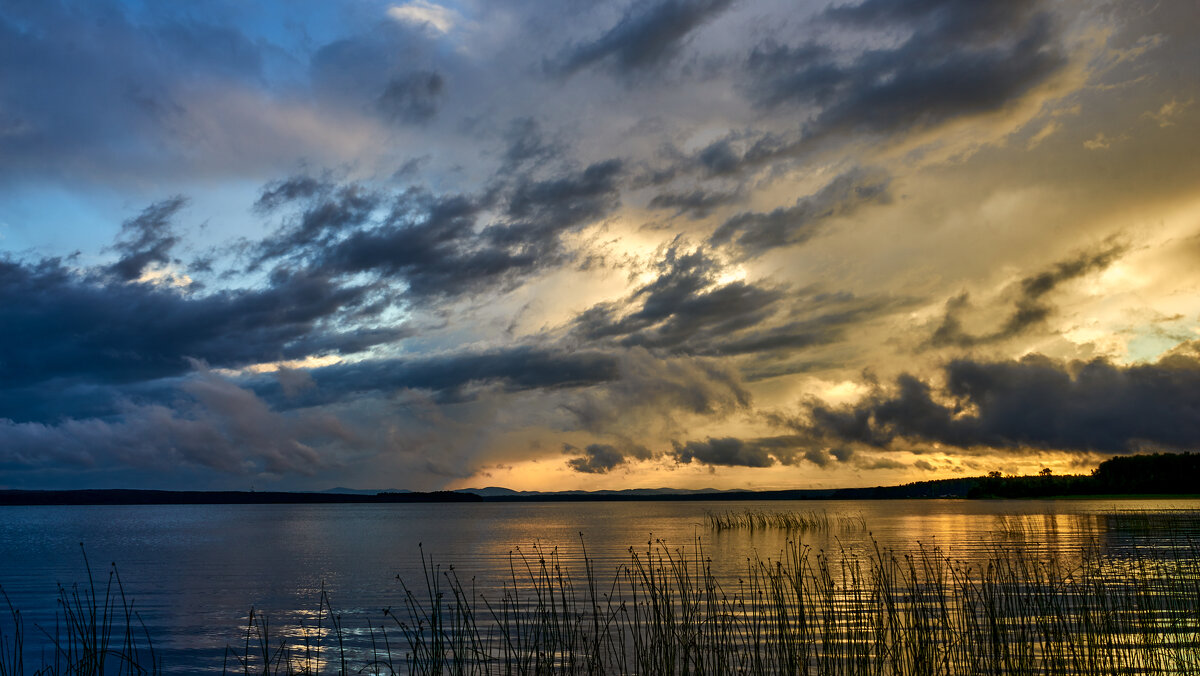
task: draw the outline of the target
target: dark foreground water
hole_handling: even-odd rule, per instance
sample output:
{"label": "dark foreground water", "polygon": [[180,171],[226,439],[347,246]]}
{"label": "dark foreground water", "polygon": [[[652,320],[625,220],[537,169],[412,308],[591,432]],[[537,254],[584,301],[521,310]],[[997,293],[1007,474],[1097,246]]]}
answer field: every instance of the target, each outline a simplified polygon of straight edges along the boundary
{"label": "dark foreground water", "polygon": [[[423,589],[422,551],[446,570],[450,565],[473,593],[496,598],[513,562],[557,550],[568,571],[582,571],[582,541],[600,579],[608,578],[637,551],[656,545],[693,554],[699,541],[719,580],[735,587],[751,559],[777,557],[791,536],[837,557],[876,546],[907,551],[919,546],[935,547],[956,560],[984,559],[999,548],[1019,547],[1072,555],[1088,544],[1112,553],[1186,547],[1196,537],[1200,500],[1107,500],[1053,501],[922,501],[518,503],[375,505],[0,507],[0,586],[24,617],[27,666],[49,647],[46,634],[54,634],[57,588],[88,582],[81,544],[101,589],[113,562],[167,669],[187,673],[222,669],[227,645],[242,650],[243,631],[250,609],[266,613],[276,628],[312,620],[323,588],[348,628],[384,623],[382,608],[403,606],[403,582]],[[777,529],[712,530],[705,514],[748,511],[820,513],[832,526],[798,535]]]}

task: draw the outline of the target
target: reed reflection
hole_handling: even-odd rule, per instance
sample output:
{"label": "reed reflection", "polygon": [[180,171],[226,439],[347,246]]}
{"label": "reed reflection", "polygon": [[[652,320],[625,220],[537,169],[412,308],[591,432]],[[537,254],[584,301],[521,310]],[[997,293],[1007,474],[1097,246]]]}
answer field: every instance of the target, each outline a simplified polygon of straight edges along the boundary
{"label": "reed reflection", "polygon": [[[335,674],[343,658],[356,670],[383,657],[402,674],[462,666],[462,673],[503,673],[503,667],[584,671],[598,660],[607,673],[649,672],[667,666],[769,673],[768,668],[824,673],[888,673],[898,667],[930,673],[981,673],[995,668],[1067,673],[1095,668],[1104,673],[1194,673],[1186,665],[1196,652],[1198,501],[1125,502],[975,501],[534,504],[361,506],[186,507],[158,512],[132,509],[44,510],[4,523],[0,581],[42,626],[53,626],[55,605],[35,603],[56,581],[78,579],[78,541],[87,540],[97,559],[117,561],[163,664],[179,673],[220,673],[237,656],[261,667],[264,659],[290,660],[297,671],[316,668]],[[905,643],[906,636],[930,636],[957,657],[935,669],[922,662],[933,654]],[[739,522],[755,527],[715,527],[709,513]]]}

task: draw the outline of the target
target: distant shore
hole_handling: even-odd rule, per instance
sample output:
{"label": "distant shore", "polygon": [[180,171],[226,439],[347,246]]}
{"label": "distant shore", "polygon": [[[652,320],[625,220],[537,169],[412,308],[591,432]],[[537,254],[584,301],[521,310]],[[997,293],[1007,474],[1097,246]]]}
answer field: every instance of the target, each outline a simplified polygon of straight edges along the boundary
{"label": "distant shore", "polygon": [[105,505],[420,503],[650,501],[833,500],[1007,498],[1072,499],[1079,498],[1107,499],[1146,497],[1200,497],[1194,488],[1200,485],[1200,454],[1147,454],[1109,458],[1089,475],[1053,476],[1048,469],[1036,476],[1003,476],[997,471],[986,476],[924,481],[901,485],[854,488],[773,490],[763,491],[737,490],[632,489],[622,490],[537,492],[491,487],[487,488],[429,492],[385,491],[376,493],[341,489],[326,492],[184,491],[113,489],[55,490],[0,490],[0,506],[35,505]]}
{"label": "distant shore", "polygon": [[376,504],[401,503],[549,502],[642,501],[720,501],[929,498],[963,498],[967,495],[960,489],[950,493],[935,493],[929,490],[914,491],[908,486],[870,488],[758,491],[722,491],[681,493],[640,491],[534,493],[530,492],[482,495],[469,491],[409,492],[384,492],[373,494],[241,491],[179,491],[112,489],[70,490],[0,490],[0,506],[67,505],[284,504]]}
{"label": "distant shore", "polygon": [[628,489],[622,490],[540,492],[490,488],[430,492],[386,491],[374,493],[360,491],[332,492],[228,491],[178,491],[122,489],[36,490],[0,490],[0,506],[37,505],[159,505],[182,504],[348,504],[523,502],[663,501],[832,500],[896,499],[915,498],[966,498],[981,478],[962,478],[921,482],[897,486],[884,486],[856,488],[772,490],[763,491],[733,490]]}
{"label": "distant shore", "polygon": [[451,502],[481,502],[481,497],[471,494],[444,491],[425,493],[391,493],[370,495],[327,493],[235,491],[181,491],[118,489],[89,489],[85,490],[0,490],[0,506],[69,505],[163,505],[216,504],[315,504],[370,503]]}
{"label": "distant shore", "polygon": [[388,492],[368,495],[340,493],[128,490],[124,489],[60,490],[0,490],[0,506],[195,505],[296,504],[475,503],[646,501],[786,501],[917,499],[1053,499],[1057,500],[1112,499],[1199,498],[1197,493],[1116,493],[1001,496],[993,495],[970,495],[968,491],[940,492],[910,485],[867,488],[809,490],[697,492],[685,494],[640,492],[596,492],[522,493],[511,495],[480,495],[467,491],[411,492]]}

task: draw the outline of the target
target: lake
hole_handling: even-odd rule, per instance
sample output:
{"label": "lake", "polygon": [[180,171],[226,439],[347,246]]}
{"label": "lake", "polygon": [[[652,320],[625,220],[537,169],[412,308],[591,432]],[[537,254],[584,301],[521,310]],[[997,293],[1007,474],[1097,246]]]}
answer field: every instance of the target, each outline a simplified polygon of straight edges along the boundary
{"label": "lake", "polygon": [[[113,562],[167,670],[180,673],[221,672],[227,646],[242,646],[250,607],[268,616],[272,627],[285,628],[312,621],[323,589],[354,640],[364,641],[362,627],[386,624],[383,608],[404,606],[404,586],[424,590],[423,553],[447,572],[451,566],[469,593],[496,600],[522,554],[534,562],[556,548],[563,568],[581,578],[583,545],[600,580],[611,579],[619,567],[630,562],[630,548],[645,555],[648,548],[692,556],[699,541],[721,587],[736,588],[754,559],[778,558],[793,537],[836,560],[879,547],[908,553],[920,545],[959,561],[984,560],[999,549],[1021,548],[1073,557],[1087,545],[1116,557],[1127,551],[1153,551],[1190,546],[1200,520],[1200,499],[1114,500],[1026,501],[906,500],[901,501],[627,502],[541,503],[7,507],[0,509],[0,586],[23,615],[28,665],[49,649],[45,633],[54,633],[57,586],[88,582],[80,543],[99,586],[105,584]],[[740,514],[746,511],[820,513],[833,525],[797,534],[773,527],[713,529],[706,514]],[[8,616],[0,624],[10,632]]]}

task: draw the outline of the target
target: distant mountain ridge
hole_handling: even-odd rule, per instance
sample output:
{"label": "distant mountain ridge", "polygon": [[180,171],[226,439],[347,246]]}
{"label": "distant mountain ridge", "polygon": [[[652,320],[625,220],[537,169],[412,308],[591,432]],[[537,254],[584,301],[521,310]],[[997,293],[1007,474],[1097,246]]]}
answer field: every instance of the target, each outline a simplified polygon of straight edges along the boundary
{"label": "distant mountain ridge", "polygon": [[576,490],[546,492],[534,491],[517,491],[501,487],[488,487],[480,489],[457,489],[456,493],[476,495],[487,501],[550,501],[701,500],[724,501],[751,500],[882,499],[917,498],[965,498],[982,478],[962,478],[925,481],[896,486],[884,486],[852,488],[759,490],[743,489],[710,489],[644,488],[615,490],[609,489],[592,491]]}
{"label": "distant mountain ridge", "polygon": [[362,489],[356,489],[344,487],[334,487],[317,492],[323,494],[356,495],[377,495],[383,493],[399,494],[404,493],[413,493],[408,489],[384,489],[380,490]]}
{"label": "distant mountain ridge", "polygon": [[246,491],[180,491],[113,489],[45,490],[0,489],[0,505],[198,504],[410,503],[418,502],[537,502],[665,500],[669,501],[818,500],[836,499],[851,500],[929,498],[1014,498],[1107,495],[1200,495],[1200,453],[1118,456],[1105,461],[1089,475],[1053,476],[1048,469],[1038,476],[1001,476],[998,471],[987,476],[923,481],[901,485],[852,488],[767,490],[646,488],[590,491],[574,490],[553,492],[521,491],[496,486],[449,491],[419,492],[403,489],[383,491],[337,487],[318,492]]}
{"label": "distant mountain ridge", "polygon": [[697,489],[656,488],[616,489],[603,489],[591,491],[583,490],[549,491],[522,491],[501,487],[492,487],[457,489],[454,492],[475,494],[484,497],[517,496],[589,495],[643,495],[647,496],[660,495],[689,495],[733,492],[728,489],[715,489],[711,488]]}

